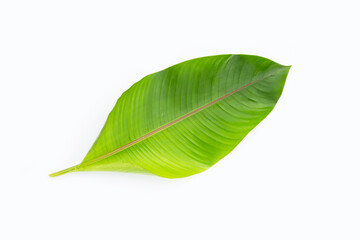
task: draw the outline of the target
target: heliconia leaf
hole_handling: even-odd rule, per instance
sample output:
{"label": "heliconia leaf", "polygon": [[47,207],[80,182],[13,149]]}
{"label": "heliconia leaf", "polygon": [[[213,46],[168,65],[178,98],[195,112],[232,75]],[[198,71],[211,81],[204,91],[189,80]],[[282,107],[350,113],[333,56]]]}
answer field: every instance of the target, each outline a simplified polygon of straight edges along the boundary
{"label": "heliconia leaf", "polygon": [[50,176],[57,176],[68,172],[81,171],[112,171],[149,173],[168,178],[178,178],[190,176],[201,172],[209,168],[233,150],[246,135],[272,111],[282,92],[288,72],[291,67],[281,65],[262,57],[247,55],[219,55],[194,59],[178,64],[156,73],[146,76],[123,93],[110,113],[104,126],[95,142],[84,159],[79,165],[51,174]]}

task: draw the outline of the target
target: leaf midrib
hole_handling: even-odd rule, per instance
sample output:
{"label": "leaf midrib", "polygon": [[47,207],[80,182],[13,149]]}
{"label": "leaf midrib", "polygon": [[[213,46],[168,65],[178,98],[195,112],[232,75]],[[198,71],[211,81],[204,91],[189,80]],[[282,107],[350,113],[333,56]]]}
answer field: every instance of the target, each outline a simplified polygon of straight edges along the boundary
{"label": "leaf midrib", "polygon": [[75,167],[82,167],[90,165],[100,161],[104,159],[114,155],[150,137],[160,132],[193,115],[209,107],[230,96],[256,83],[270,76],[266,76],[266,77],[261,78],[247,84],[235,90],[231,91],[231,92],[204,105],[178,118],[168,123],[163,125],[157,129],[153,130],[146,134],[120,147],[119,147],[112,151],[100,156],[86,162],[80,164]]}

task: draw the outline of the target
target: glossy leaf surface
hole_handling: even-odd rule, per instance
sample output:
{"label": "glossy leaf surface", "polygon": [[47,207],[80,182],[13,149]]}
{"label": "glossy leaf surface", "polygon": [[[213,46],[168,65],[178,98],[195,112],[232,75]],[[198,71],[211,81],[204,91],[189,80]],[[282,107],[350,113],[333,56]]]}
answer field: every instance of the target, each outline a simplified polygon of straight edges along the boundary
{"label": "glossy leaf surface", "polygon": [[271,112],[280,96],[290,67],[281,65],[262,57],[246,55],[220,55],[194,59],[175,65],[164,70],[147,76],[135,84],[122,94],[109,116],[100,134],[81,164],[50,175],[54,176],[73,171],[114,171],[150,173],[169,178],[176,178],[189,176],[206,170],[233,150],[247,134]]}

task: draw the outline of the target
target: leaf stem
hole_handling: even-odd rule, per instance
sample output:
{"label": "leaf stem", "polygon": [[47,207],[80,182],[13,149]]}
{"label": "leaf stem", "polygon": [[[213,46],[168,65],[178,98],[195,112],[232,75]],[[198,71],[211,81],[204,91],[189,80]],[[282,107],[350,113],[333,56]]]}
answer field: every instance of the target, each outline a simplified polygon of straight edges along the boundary
{"label": "leaf stem", "polygon": [[49,175],[50,177],[54,177],[67,173],[76,171],[79,165],[75,165],[75,166],[70,167],[60,171],[50,174]]}

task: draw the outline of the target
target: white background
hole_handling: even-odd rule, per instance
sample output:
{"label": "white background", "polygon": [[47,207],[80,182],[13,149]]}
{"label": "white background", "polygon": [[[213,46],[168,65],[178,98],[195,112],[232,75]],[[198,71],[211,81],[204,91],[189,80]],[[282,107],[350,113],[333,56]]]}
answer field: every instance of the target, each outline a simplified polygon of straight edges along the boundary
{"label": "white background", "polygon": [[[0,239],[7,239],[187,239],[348,239],[360,239],[360,213],[359,86],[360,22],[358,1],[184,1],[65,1],[31,1],[1,0],[0,5],[0,148],[1,152],[0,197]],[[91,146],[118,97],[134,83],[146,75],[192,58],[226,53],[252,54],[266,57],[285,65],[292,65],[283,94],[275,109],[259,126],[254,129],[232,153],[206,172],[188,178],[172,180],[151,176],[132,174],[95,172],[73,173],[54,178],[47,177],[50,173],[79,163]]]}

